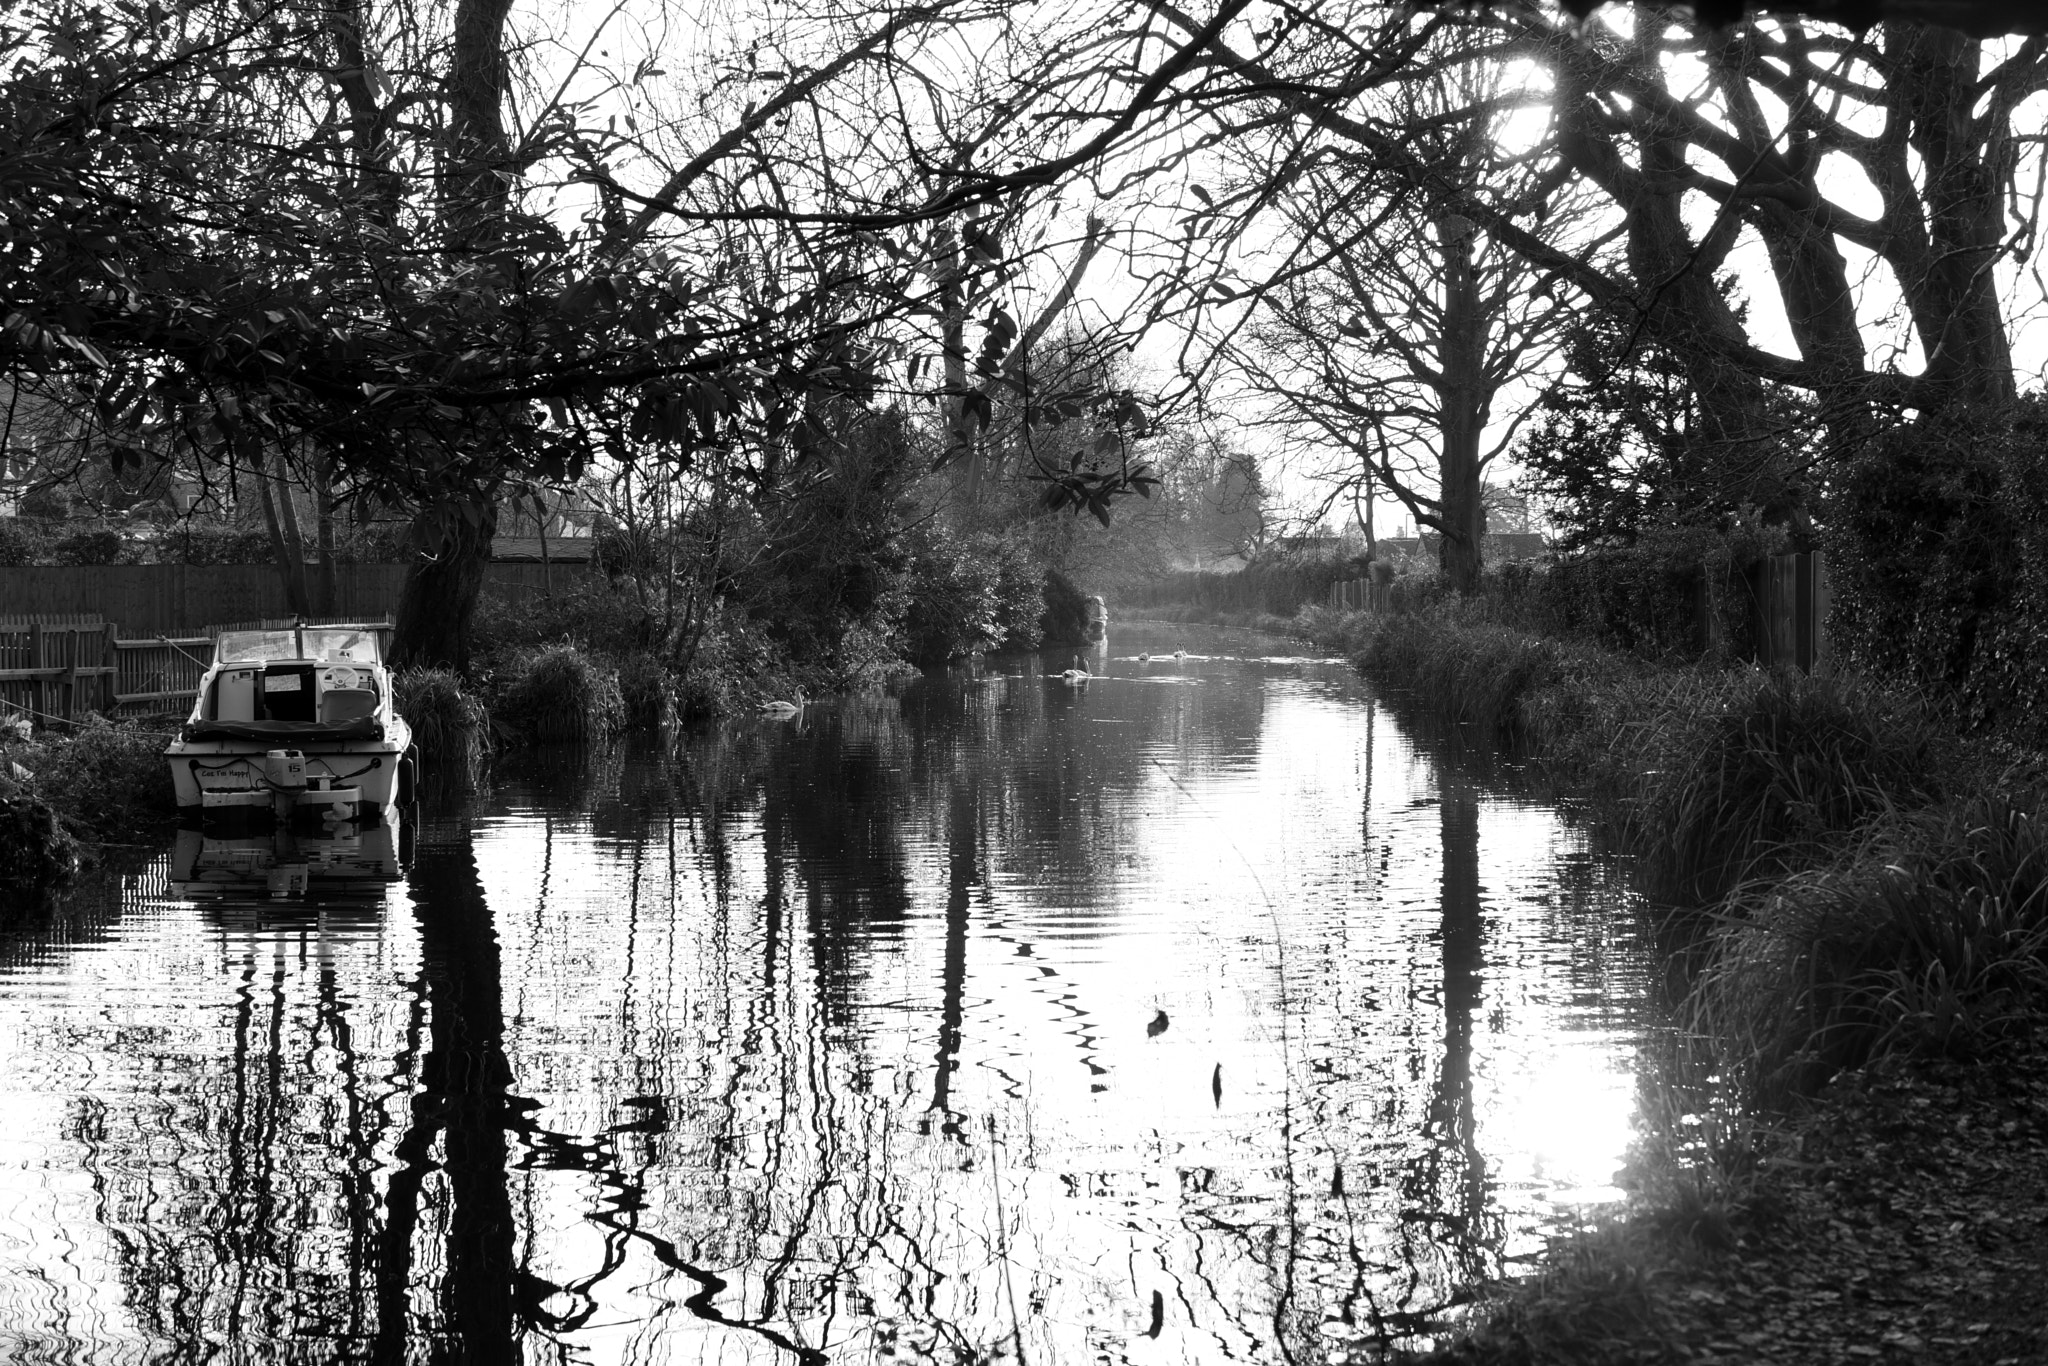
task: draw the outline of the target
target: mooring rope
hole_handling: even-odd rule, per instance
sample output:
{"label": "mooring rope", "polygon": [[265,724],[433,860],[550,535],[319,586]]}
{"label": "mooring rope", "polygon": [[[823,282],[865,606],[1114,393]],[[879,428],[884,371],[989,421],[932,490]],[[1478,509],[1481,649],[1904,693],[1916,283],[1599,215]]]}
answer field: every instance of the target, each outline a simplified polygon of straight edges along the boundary
{"label": "mooring rope", "polygon": [[[40,718],[47,722],[79,728],[86,726],[86,722],[45,712],[24,703],[14,702],[0,702],[0,718],[11,712],[17,712]],[[120,722],[112,718],[105,718],[110,725],[120,727],[128,734],[151,737],[168,738],[175,736],[177,731],[144,730],[120,726]]]}

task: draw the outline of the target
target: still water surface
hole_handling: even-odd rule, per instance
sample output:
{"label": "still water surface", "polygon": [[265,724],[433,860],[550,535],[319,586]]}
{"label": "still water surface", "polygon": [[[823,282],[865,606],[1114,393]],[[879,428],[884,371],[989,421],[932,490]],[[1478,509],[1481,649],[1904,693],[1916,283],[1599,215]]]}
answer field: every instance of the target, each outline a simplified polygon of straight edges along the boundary
{"label": "still water surface", "polygon": [[[1625,879],[1549,808],[1510,796],[1415,738],[1346,666],[1252,635],[1121,628],[1078,686],[1035,657],[927,679],[900,697],[845,700],[684,739],[667,759],[652,744],[500,774],[489,791],[430,804],[402,841],[286,849],[313,877],[303,898],[264,896],[274,849],[187,843],[82,889],[53,917],[0,943],[0,1359],[24,1361],[1131,1362],[1321,1361],[1383,1335],[1428,1331],[1463,1286],[1511,1270],[1608,1187],[1626,1142],[1648,974]],[[1184,642],[1195,657],[1136,660]]]}

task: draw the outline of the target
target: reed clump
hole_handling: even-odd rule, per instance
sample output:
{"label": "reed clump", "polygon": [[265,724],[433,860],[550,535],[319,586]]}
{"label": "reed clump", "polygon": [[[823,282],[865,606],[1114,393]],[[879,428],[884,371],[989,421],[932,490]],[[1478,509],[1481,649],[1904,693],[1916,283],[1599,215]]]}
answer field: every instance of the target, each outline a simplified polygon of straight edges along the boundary
{"label": "reed clump", "polygon": [[1666,896],[1701,902],[1717,899],[1745,880],[1786,872],[1826,857],[1875,819],[1894,811],[1920,809],[1942,800],[1960,779],[1968,757],[1941,744],[1939,729],[1909,702],[1858,681],[1785,672],[1680,670],[1655,711],[1631,718],[1624,750],[1633,775],[1623,808],[1623,843],[1644,852],[1653,884]]}
{"label": "reed clump", "polygon": [[1428,699],[1427,706],[1446,720],[1493,730],[1505,738],[1517,738],[1525,726],[1525,705],[1530,697],[1578,671],[1584,649],[1545,639],[1487,619],[1483,611],[1447,602],[1428,612],[1362,618],[1371,625],[1349,637],[1357,641],[1356,661],[1363,672]]}
{"label": "reed clump", "polygon": [[1710,904],[1740,883],[1823,859],[1880,814],[1929,806],[1987,776],[1977,750],[1955,743],[1917,703],[1856,679],[1747,668],[1661,667],[1586,645],[1547,639],[1489,619],[1486,608],[1445,605],[1431,612],[1326,625],[1325,631],[1354,634],[1360,670],[1403,690],[1444,719],[1479,727],[1530,755],[1555,783],[1584,791],[1620,846],[1639,856],[1650,890],[1667,899]]}
{"label": "reed clump", "polygon": [[646,652],[636,652],[619,660],[617,674],[626,725],[670,731],[677,724],[681,714],[680,691],[674,674],[655,656]]}
{"label": "reed clump", "polygon": [[416,667],[399,671],[393,678],[394,704],[411,728],[414,742],[422,761],[475,775],[489,754],[491,737],[489,712],[482,700],[464,686],[459,676],[449,669]]}
{"label": "reed clump", "polygon": [[1888,816],[1829,866],[1801,871],[1729,900],[1709,959],[1685,1003],[1686,1035],[1703,1054],[1701,1066],[1740,1082],[1740,1090],[1768,1105],[1785,1105],[1842,1071],[1898,1055],[1960,1060],[1982,1057],[2034,1023],[2048,1004],[2048,836],[2035,801],[1994,794],[1965,797],[1936,808]]}
{"label": "reed clump", "polygon": [[607,740],[624,727],[627,712],[617,668],[571,645],[556,645],[515,658],[496,713],[498,720],[518,733],[541,742],[589,742]]}

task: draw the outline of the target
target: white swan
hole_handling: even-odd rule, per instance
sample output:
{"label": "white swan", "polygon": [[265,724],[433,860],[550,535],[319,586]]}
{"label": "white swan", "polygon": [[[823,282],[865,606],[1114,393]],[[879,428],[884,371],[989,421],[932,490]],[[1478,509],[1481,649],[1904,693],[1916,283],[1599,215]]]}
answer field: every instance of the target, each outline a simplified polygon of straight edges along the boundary
{"label": "white swan", "polygon": [[795,702],[780,700],[772,700],[761,704],[759,710],[761,714],[784,717],[795,715],[802,707],[801,701]]}
{"label": "white swan", "polygon": [[1185,648],[1177,646],[1172,656],[1177,660],[1183,660],[1188,657]]}
{"label": "white swan", "polygon": [[1091,676],[1080,656],[1076,654],[1074,666],[1063,671],[1059,676],[1064,681],[1071,684],[1086,682]]}

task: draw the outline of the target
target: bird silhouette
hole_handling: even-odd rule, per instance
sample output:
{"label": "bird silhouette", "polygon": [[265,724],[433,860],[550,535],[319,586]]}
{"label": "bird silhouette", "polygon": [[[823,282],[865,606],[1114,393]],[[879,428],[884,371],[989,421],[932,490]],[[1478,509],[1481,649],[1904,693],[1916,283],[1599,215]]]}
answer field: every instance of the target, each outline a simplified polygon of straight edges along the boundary
{"label": "bird silhouette", "polygon": [[1215,1066],[1212,1076],[1212,1096],[1215,1107],[1220,1109],[1221,1098],[1223,1088],[1220,1063]]}
{"label": "bird silhouette", "polygon": [[1156,1037],[1166,1031],[1169,1026],[1169,1018],[1163,1009],[1156,1012],[1155,1016],[1148,1024],[1146,1030],[1148,1037]]}

